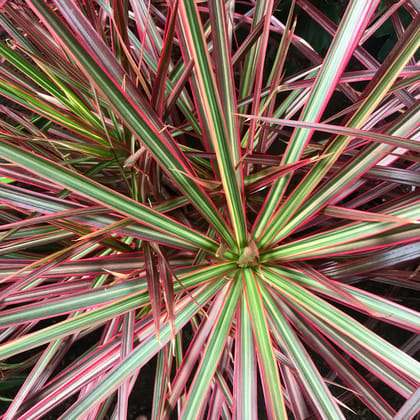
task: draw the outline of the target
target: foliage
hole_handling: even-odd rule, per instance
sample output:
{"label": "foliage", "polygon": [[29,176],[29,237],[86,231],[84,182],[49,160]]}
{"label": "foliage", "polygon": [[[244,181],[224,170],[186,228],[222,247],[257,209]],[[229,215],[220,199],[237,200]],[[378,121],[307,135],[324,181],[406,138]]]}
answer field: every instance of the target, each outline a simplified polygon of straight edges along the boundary
{"label": "foliage", "polygon": [[[223,419],[345,418],[358,403],[382,419],[410,419],[417,407],[420,366],[414,357],[420,320],[412,293],[419,290],[415,261],[419,254],[419,69],[414,59],[420,36],[417,1],[387,2],[388,7],[379,7],[380,0],[351,0],[334,11],[342,13],[338,26],[309,0],[228,2],[116,0],[109,1],[12,0],[2,3],[0,21],[2,29],[0,83],[2,125],[0,134],[1,278],[0,355],[3,387],[12,399],[2,419],[40,419],[59,406],[62,419],[130,418],[129,396],[137,380],[156,365],[152,418]],[[363,46],[386,22],[398,39],[382,63]],[[327,51],[318,51],[296,29],[296,13],[305,16],[332,38]]]}

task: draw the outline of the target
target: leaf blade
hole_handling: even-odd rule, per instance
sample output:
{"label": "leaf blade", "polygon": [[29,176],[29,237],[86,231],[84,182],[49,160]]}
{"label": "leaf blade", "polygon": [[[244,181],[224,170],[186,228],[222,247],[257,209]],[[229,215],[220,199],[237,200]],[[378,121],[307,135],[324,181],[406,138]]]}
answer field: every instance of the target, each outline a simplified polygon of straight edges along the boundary
{"label": "leaf blade", "polygon": [[257,275],[250,269],[246,268],[242,272],[249,313],[254,333],[255,346],[257,351],[260,369],[260,374],[265,393],[266,404],[273,419],[287,419],[286,409],[284,403],[278,368],[271,341],[269,327],[266,317],[266,310],[262,301],[261,290],[264,286],[260,281]]}

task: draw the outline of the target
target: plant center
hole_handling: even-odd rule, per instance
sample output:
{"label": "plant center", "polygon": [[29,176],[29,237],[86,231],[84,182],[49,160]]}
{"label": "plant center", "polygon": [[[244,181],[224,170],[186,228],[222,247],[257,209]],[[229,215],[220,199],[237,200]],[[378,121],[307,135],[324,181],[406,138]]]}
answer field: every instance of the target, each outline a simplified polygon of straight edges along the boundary
{"label": "plant center", "polygon": [[259,252],[256,243],[251,239],[250,238],[247,245],[243,250],[237,262],[240,267],[250,267],[257,266],[259,263]]}

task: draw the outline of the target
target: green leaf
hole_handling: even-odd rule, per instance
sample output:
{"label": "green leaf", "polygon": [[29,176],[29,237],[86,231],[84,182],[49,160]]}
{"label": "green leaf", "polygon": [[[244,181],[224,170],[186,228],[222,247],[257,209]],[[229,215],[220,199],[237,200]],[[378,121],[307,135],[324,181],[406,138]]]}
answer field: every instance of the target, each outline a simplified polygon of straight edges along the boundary
{"label": "green leaf", "polygon": [[226,292],[225,300],[220,310],[218,318],[212,329],[212,331],[206,345],[198,368],[192,384],[189,390],[180,418],[183,420],[194,420],[200,412],[212,379],[216,371],[219,360],[226,343],[233,317],[237,307],[241,291],[241,283],[238,275],[236,275]]}
{"label": "green leaf", "polygon": [[[282,235],[287,235],[327,203],[333,197],[337,195],[337,190],[342,189],[342,185],[350,185],[365,172],[369,168],[377,162],[379,155],[389,153],[393,148],[385,144],[376,145],[372,144],[358,154],[356,159],[353,159],[319,188],[315,193],[310,195],[310,198],[305,200],[302,205],[288,222],[281,230]],[[418,106],[415,104],[405,112],[393,125],[388,133],[393,135],[400,136],[408,135],[417,126],[418,116]],[[307,194],[303,189],[302,194]]]}
{"label": "green leaf", "polygon": [[[402,225],[406,225],[406,223],[373,222],[356,222],[339,227],[319,234],[311,235],[305,238],[282,245],[264,253],[260,253],[260,261],[270,261],[278,259],[283,260],[292,260],[303,257],[306,258],[328,254],[338,253],[343,251],[340,246],[343,244],[349,244],[349,246],[356,241],[378,235],[375,241],[369,245],[376,248],[384,242],[378,234]],[[389,216],[394,216],[409,220],[418,217],[420,210],[420,202],[415,203],[389,212]],[[365,248],[356,248],[360,253]]]}
{"label": "green leaf", "polygon": [[[6,343],[0,346],[0,361],[14,355],[57,339],[96,325],[100,325],[108,320],[121,315],[149,302],[149,298],[147,288],[142,291],[128,294],[124,297],[117,300],[113,300],[108,304],[64,321],[59,322],[53,325]],[[237,265],[232,263],[215,266],[211,268],[206,267],[202,270],[198,270],[194,272],[180,277],[180,280],[186,288],[227,274]],[[220,279],[214,282],[216,289],[219,284]],[[173,285],[178,289],[179,285]],[[163,333],[161,329],[161,338]],[[106,290],[101,293],[106,293]]]}
{"label": "green leaf", "polygon": [[[77,207],[74,202],[66,201],[19,188],[15,186],[11,187],[0,184],[0,199],[9,205],[28,210],[35,211],[48,215],[58,214],[56,218],[60,217],[59,213],[73,209],[77,209],[89,211],[81,207]],[[178,248],[193,249],[197,248],[180,239],[168,235],[167,232],[160,232],[153,228],[142,225],[136,223],[124,228],[117,229],[120,234],[153,241]],[[99,214],[97,215],[83,215],[70,219],[89,226],[101,228],[116,223],[119,219],[113,216]],[[30,236],[39,232],[38,231],[28,230],[24,230],[25,235]],[[49,227],[39,231],[40,234],[55,230]]]}
{"label": "green leaf", "polygon": [[69,297],[60,297],[44,300],[42,304],[37,303],[25,305],[21,305],[17,308],[2,312],[0,319],[0,328],[27,322],[44,319],[66,313],[110,303],[134,294],[138,295],[139,293],[145,296],[138,297],[140,306],[147,303],[146,296],[144,295],[146,287],[144,280],[137,279],[110,286],[105,286],[98,288],[87,290],[81,293],[76,293]]}
{"label": "green leaf", "polygon": [[[228,244],[233,247],[232,235],[223,219],[212,202],[190,177],[185,176],[184,173],[193,174],[187,161],[174,140],[169,134],[165,132],[163,123],[159,121],[156,115],[147,102],[141,99],[139,93],[132,98],[122,89],[124,73],[116,68],[113,75],[121,80],[111,78],[98,64],[91,54],[97,54],[92,50],[87,50],[57,17],[45,3],[31,3],[42,19],[59,38],[65,48],[76,60],[98,90],[111,105],[114,110],[132,131],[142,142],[165,171],[177,184],[201,213],[216,229]],[[56,2],[67,16],[76,16],[83,21],[84,17],[78,11],[76,7],[70,7],[67,2]],[[107,53],[105,57],[110,55],[105,46],[99,42],[97,34],[92,31],[93,38],[89,41],[96,42],[95,47],[99,50]],[[126,82],[128,92],[134,95],[137,91],[128,78]],[[142,109],[135,103],[137,99],[142,102]],[[86,22],[86,31],[91,25]],[[114,64],[115,58],[110,58]]]}
{"label": "green leaf", "polygon": [[345,419],[343,414],[321,376],[314,363],[282,312],[281,308],[274,300],[266,288],[261,288],[264,304],[271,319],[278,333],[278,337],[286,351],[286,355],[292,360],[297,371],[297,379],[303,386],[305,391],[308,395],[316,408],[320,418],[333,420],[338,419]]}
{"label": "green leaf", "polygon": [[278,368],[271,341],[269,325],[267,319],[266,309],[263,304],[261,289],[265,287],[261,282],[258,276],[250,269],[246,268],[242,272],[249,314],[251,320],[260,370],[260,374],[265,396],[266,404],[272,419],[287,419],[287,415],[283,397]]}
{"label": "green leaf", "polygon": [[411,380],[416,381],[420,381],[420,364],[407,354],[398,348],[392,345],[378,335],[374,333],[340,310],[286,278],[278,271],[277,267],[270,267],[270,270],[263,268],[262,271],[265,279],[277,289],[279,293],[287,298],[291,302],[299,302],[298,304],[321,319],[345,336],[354,341],[374,357],[378,357]]}
{"label": "green leaf", "polygon": [[[312,290],[322,294],[347,306],[350,306],[361,312],[370,311],[369,316],[376,317],[381,321],[396,324],[404,328],[420,333],[420,314],[412,309],[403,306],[397,303],[352,286],[330,280],[331,283],[345,292],[350,294],[354,299],[351,300],[322,284],[303,270],[298,270],[291,267],[277,267],[276,272],[283,277],[287,278]],[[357,301],[360,304],[356,305]]]}
{"label": "green leaf", "polygon": [[234,113],[237,113],[234,77],[232,63],[231,50],[232,34],[230,28],[232,24],[228,21],[227,10],[227,6],[224,2],[209,2],[209,11],[211,23],[213,44],[213,56],[216,62],[215,68],[217,77],[216,76],[217,87],[220,94],[220,99],[231,149],[233,164],[237,171],[237,176],[240,186],[242,183],[242,172],[239,163],[241,155],[238,120]]}
{"label": "green leaf", "polygon": [[[261,235],[257,242],[260,247],[265,247],[269,244],[281,240],[296,224],[299,219],[295,218],[292,225],[287,223],[291,217],[306,199],[313,200],[311,193],[315,187],[350,141],[351,137],[340,135],[323,151],[326,157],[315,165],[296,190],[290,195],[280,210],[273,215],[272,213],[284,191],[288,181],[287,176],[279,181],[270,193],[270,197],[263,211],[264,216],[255,232],[254,236]],[[366,88],[364,94],[364,100],[346,125],[353,128],[360,128],[383,98],[406,64],[420,45],[420,31],[418,22],[413,21],[404,33],[404,37],[399,40],[392,53],[381,66],[381,70],[369,84]],[[297,154],[290,155],[290,159],[296,160],[306,144],[306,141],[299,146],[300,142],[293,138],[290,143]],[[351,21],[344,20],[346,27],[354,18],[361,19],[356,16],[361,13],[366,6],[365,2],[355,0],[354,5],[358,4],[354,10]],[[302,133],[303,139],[308,139],[309,133],[308,129],[298,129],[296,133]],[[322,98],[315,97],[314,108],[318,107],[317,103]],[[308,102],[306,109],[312,109]],[[328,84],[323,75],[320,80],[324,80]],[[273,222],[267,225],[269,218]],[[334,62],[338,57],[332,57]],[[360,164],[360,160],[355,163]],[[263,233],[262,228],[266,228]],[[358,26],[359,22],[354,24]],[[347,48],[343,46],[339,48]]]}
{"label": "green leaf", "polygon": [[238,316],[237,339],[237,349],[235,355],[235,367],[234,371],[235,377],[234,397],[235,411],[236,418],[246,420],[253,420],[258,418],[257,405],[257,387],[258,381],[257,376],[255,347],[252,326],[250,318],[245,294],[242,294],[241,300],[240,311]]}
{"label": "green leaf", "polygon": [[237,114],[248,119],[279,125],[284,125],[293,127],[304,128],[342,135],[346,135],[350,136],[400,147],[417,152],[420,152],[420,145],[418,141],[402,137],[399,137],[386,134],[378,133],[371,131],[336,125],[320,123],[289,120],[285,119],[271,118],[246,114]]}
{"label": "green leaf", "polygon": [[[352,0],[346,10],[326,57],[313,86],[300,119],[304,121],[313,122],[319,121],[329,99],[333,93],[342,73],[354,50],[377,5],[380,0]],[[280,223],[275,219],[273,223],[270,222],[290,180],[290,175],[286,175],[276,182],[270,192],[253,233],[254,240],[263,248],[270,242]],[[298,160],[310,139],[313,130],[303,129],[296,129],[282,160],[282,164],[290,163]],[[326,166],[323,162],[321,165],[324,169]]]}
{"label": "green leaf", "polygon": [[69,170],[51,161],[21,149],[4,141],[0,143],[0,156],[17,164],[31,171],[48,179],[53,179],[58,184],[68,189],[95,201],[99,204],[106,206],[131,218],[142,224],[155,228],[158,227],[161,232],[166,232],[174,236],[182,239],[204,249],[211,251],[216,252],[219,246],[216,242],[189,228],[180,224],[174,220],[155,211],[146,206],[131,199],[117,192],[107,188],[84,176]]}
{"label": "green leaf", "polygon": [[[171,338],[170,324],[166,321],[161,327],[159,340],[155,334],[148,334],[140,344],[125,358],[121,362],[118,366],[110,371],[95,388],[78,400],[79,401],[63,414],[62,419],[67,420],[78,418],[88,413],[100,401],[102,401],[116,389],[134,372],[140,368],[168,342]],[[177,307],[179,308],[176,315],[175,326],[177,332],[201,308],[188,297],[185,297],[182,301],[178,302]],[[199,290],[194,297],[200,305],[204,305],[221,287],[220,280],[210,284],[207,288]],[[196,412],[190,417],[195,418]],[[230,317],[229,326],[231,321]]]}
{"label": "green leaf", "polygon": [[[180,2],[180,19],[178,23],[178,28],[183,44],[183,49],[188,59],[194,61],[195,65],[193,69],[193,84],[201,122],[205,129],[206,134],[216,153],[218,165],[233,228],[239,250],[246,246],[247,240],[247,231],[244,212],[243,195],[243,186],[241,180],[237,176],[240,171],[236,172],[234,164],[238,156],[234,156],[235,150],[239,151],[239,143],[232,147],[231,142],[238,142],[237,135],[229,142],[229,135],[214,75],[211,68],[207,45],[204,41],[203,29],[201,25],[197,8],[195,2]],[[235,92],[225,92],[224,95],[233,95]]]}
{"label": "green leaf", "polygon": [[11,183],[15,182],[15,180],[10,178],[4,177],[0,177],[0,183],[8,184]]}

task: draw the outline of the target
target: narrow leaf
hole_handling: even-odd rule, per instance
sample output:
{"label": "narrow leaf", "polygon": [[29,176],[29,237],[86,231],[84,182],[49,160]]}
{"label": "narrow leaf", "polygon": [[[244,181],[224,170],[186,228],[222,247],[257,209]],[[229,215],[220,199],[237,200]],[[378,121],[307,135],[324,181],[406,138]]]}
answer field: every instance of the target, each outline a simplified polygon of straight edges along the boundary
{"label": "narrow leaf", "polygon": [[270,336],[270,331],[265,308],[262,301],[261,290],[264,286],[259,279],[251,269],[247,268],[242,272],[246,295],[249,314],[252,325],[260,370],[260,375],[263,385],[266,404],[272,419],[287,419],[286,409],[285,408],[277,363],[274,353]]}

